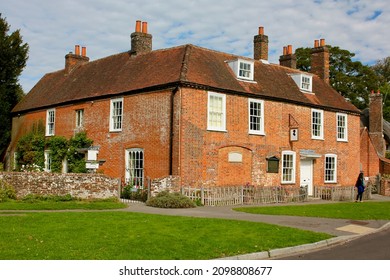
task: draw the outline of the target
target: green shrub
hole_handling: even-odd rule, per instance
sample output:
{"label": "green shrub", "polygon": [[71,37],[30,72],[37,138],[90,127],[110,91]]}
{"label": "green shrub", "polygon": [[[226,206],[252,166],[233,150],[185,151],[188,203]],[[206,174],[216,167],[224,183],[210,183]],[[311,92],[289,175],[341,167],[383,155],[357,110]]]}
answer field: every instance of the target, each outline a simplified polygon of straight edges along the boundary
{"label": "green shrub", "polygon": [[124,187],[121,193],[121,198],[139,201],[146,202],[148,198],[148,191],[145,189],[135,189],[130,185]]}
{"label": "green shrub", "polygon": [[195,203],[187,197],[179,193],[170,193],[166,191],[163,191],[156,196],[151,198],[146,201],[146,205],[149,206],[161,208],[191,208],[196,207]]}
{"label": "green shrub", "polygon": [[14,188],[6,182],[4,180],[0,180],[0,202],[2,202],[6,201],[10,199],[16,199],[16,192]]}

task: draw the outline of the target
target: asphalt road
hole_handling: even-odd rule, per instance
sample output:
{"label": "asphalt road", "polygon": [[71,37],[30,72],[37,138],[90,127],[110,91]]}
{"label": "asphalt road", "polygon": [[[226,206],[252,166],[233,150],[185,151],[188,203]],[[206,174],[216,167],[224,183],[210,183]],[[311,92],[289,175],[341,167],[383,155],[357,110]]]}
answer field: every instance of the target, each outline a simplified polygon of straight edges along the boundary
{"label": "asphalt road", "polygon": [[295,255],[279,259],[288,260],[390,260],[390,229],[388,226],[386,229],[354,239],[346,243],[321,250]]}

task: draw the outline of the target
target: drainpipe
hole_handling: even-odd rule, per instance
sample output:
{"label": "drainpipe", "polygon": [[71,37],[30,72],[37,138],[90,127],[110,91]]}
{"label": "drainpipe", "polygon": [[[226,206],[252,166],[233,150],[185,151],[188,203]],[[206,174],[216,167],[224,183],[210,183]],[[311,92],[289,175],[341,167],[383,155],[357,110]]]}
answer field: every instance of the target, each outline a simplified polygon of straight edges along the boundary
{"label": "drainpipe", "polygon": [[173,146],[174,126],[174,98],[176,93],[179,89],[179,87],[175,87],[172,91],[170,97],[170,123],[169,142],[169,175],[172,176],[173,174]]}

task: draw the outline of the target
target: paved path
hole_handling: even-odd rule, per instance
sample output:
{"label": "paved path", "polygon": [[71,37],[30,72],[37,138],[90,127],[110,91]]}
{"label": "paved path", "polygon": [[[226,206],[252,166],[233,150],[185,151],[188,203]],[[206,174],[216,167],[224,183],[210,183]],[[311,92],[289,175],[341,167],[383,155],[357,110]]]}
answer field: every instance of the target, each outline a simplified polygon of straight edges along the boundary
{"label": "paved path", "polygon": [[[185,216],[198,217],[217,218],[252,221],[268,223],[297,228],[318,232],[324,232],[336,236],[342,236],[354,234],[363,234],[368,233],[383,226],[389,222],[388,220],[370,220],[358,221],[347,219],[335,219],[327,218],[305,217],[291,216],[271,215],[253,214],[235,211],[231,208],[242,207],[240,206],[212,207],[211,206],[182,209],[165,209],[149,207],[139,203],[133,203],[125,211],[166,215]],[[302,204],[338,203],[319,200],[313,200]],[[390,201],[390,197],[374,196],[374,200],[386,200]],[[271,204],[270,206],[278,205],[283,206],[288,204]],[[293,204],[298,206],[298,203]],[[268,205],[260,205],[264,206]]]}

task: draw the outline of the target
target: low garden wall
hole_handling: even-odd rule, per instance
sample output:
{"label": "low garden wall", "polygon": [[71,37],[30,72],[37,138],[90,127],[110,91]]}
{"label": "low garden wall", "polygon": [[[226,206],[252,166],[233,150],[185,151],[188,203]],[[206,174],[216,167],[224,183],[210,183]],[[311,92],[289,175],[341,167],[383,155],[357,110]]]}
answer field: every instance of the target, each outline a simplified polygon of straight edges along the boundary
{"label": "low garden wall", "polygon": [[381,181],[380,195],[389,196],[390,196],[390,178],[382,178]]}
{"label": "low garden wall", "polygon": [[73,197],[85,199],[119,197],[120,184],[120,180],[111,178],[101,174],[81,174],[69,173],[65,174],[40,172],[0,172],[0,179],[3,180],[12,186],[15,190],[17,197],[23,197],[29,194],[44,195],[65,195],[69,194]]}

